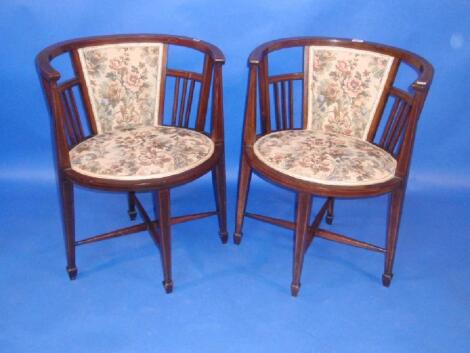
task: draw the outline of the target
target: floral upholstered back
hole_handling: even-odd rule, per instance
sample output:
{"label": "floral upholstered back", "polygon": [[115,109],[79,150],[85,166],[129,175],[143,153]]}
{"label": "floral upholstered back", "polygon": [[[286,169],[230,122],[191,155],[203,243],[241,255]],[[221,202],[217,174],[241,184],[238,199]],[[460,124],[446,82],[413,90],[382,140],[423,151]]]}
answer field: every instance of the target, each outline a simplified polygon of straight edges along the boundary
{"label": "floral upholstered back", "polygon": [[366,139],[373,118],[383,91],[393,61],[393,57],[369,51],[338,47],[326,46],[310,46],[305,48],[308,52],[307,73],[307,128],[320,131],[340,133],[346,135]]}
{"label": "floral upholstered back", "polygon": [[79,56],[98,133],[109,132],[117,128],[129,127],[139,125],[154,126],[158,125],[159,105],[164,47],[162,43],[125,43],[119,44],[92,46],[79,49]]}

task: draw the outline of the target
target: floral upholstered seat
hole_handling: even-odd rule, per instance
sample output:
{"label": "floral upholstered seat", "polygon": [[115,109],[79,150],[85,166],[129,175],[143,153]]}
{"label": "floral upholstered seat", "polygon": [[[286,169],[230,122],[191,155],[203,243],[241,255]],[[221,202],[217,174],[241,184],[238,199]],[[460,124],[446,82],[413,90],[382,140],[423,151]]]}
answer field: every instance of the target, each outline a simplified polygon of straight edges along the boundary
{"label": "floral upholstered seat", "polygon": [[110,132],[99,134],[80,143],[70,151],[71,168],[82,174],[105,179],[130,180],[152,179],[166,177],[187,171],[201,164],[210,158],[214,151],[214,145],[211,139],[205,135],[196,131],[182,128],[160,126],[156,127],[150,126],[135,127],[116,129]]}
{"label": "floral upholstered seat", "polygon": [[268,134],[260,138],[254,145],[254,152],[261,161],[277,171],[298,179],[328,185],[336,185],[353,186],[374,184],[387,181],[394,177],[397,161],[389,154],[375,145],[358,138],[335,133],[317,132],[310,130],[285,130]]}

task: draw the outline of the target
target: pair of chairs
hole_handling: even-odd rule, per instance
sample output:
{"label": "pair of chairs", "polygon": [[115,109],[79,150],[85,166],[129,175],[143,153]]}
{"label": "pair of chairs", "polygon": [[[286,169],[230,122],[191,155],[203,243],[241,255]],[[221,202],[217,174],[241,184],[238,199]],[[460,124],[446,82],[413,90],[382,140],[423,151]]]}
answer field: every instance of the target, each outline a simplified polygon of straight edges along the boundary
{"label": "pair of chairs", "polygon": [[[77,277],[75,250],[77,246],[147,230],[160,249],[163,268],[163,285],[167,293],[172,292],[171,255],[171,225],[214,215],[218,216],[220,240],[227,243],[226,196],[222,70],[225,59],[219,48],[206,42],[185,37],[160,35],[120,35],[86,38],[62,42],[45,49],[38,54],[36,62],[52,118],[58,180],[62,205],[68,274],[71,280]],[[298,295],[304,254],[314,238],[319,237],[385,254],[384,286],[390,284],[403,200],[417,124],[433,75],[433,68],[425,59],[406,51],[364,41],[308,37],[278,40],[261,45],[249,57],[249,75],[239,179],[234,239],[238,245],[242,238],[242,224],[245,216],[294,230],[294,252],[291,294]],[[382,247],[356,240],[319,227],[323,218],[332,224],[335,198],[367,197],[390,193],[390,201],[386,245]],[[133,220],[140,214],[142,223],[80,240],[75,237],[74,184],[91,188],[128,193],[128,215]],[[253,172],[277,184],[297,192],[295,221],[286,220],[245,212],[251,176]],[[211,171],[217,210],[181,216],[171,216],[170,192],[172,188],[200,177]],[[272,75],[268,61],[272,53],[286,48],[301,48],[304,54],[302,71]],[[199,53],[202,69],[198,72],[173,68],[168,61],[168,52],[177,47],[185,47]],[[418,73],[406,90],[396,87],[397,73],[406,64]],[[64,55],[69,57],[73,72],[70,79],[61,79],[61,73],[54,68],[53,60]],[[155,217],[149,215],[137,197],[137,192],[154,192]],[[313,195],[327,198],[318,213],[310,223]]]}

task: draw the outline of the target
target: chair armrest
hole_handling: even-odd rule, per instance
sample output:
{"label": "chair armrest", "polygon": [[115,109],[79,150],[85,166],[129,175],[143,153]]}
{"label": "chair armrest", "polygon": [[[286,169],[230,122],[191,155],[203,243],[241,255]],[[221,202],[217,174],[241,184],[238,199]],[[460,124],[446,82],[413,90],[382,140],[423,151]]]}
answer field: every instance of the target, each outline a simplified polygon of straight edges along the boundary
{"label": "chair armrest", "polygon": [[35,60],[37,69],[41,77],[49,81],[57,81],[59,80],[61,76],[59,72],[52,67],[50,63],[51,58],[48,54],[49,51],[46,49],[42,51],[37,55]]}

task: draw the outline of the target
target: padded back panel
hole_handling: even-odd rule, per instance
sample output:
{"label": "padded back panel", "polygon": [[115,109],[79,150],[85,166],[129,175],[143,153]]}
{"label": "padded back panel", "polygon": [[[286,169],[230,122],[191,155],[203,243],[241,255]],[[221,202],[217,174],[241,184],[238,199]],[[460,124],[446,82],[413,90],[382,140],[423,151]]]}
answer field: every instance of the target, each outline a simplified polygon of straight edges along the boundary
{"label": "padded back panel", "polygon": [[311,129],[339,133],[350,136],[366,139],[372,121],[389,75],[393,57],[369,51],[329,46],[310,46],[305,48],[306,53],[307,97],[307,129]]}
{"label": "padded back panel", "polygon": [[160,95],[163,65],[164,47],[163,43],[122,43],[108,45],[92,46],[79,49],[79,55],[85,81],[87,88],[98,133],[108,132],[115,129],[139,125],[154,126],[158,125],[158,119]]}

